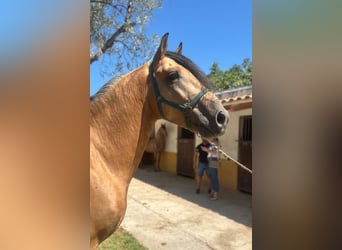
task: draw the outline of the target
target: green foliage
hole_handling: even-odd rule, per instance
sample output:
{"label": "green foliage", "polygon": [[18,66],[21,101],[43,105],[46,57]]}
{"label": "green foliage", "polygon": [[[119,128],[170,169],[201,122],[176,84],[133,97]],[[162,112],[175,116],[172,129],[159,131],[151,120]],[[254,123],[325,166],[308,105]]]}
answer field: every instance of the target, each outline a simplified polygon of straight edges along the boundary
{"label": "green foliage", "polygon": [[228,70],[224,71],[220,69],[218,63],[214,62],[210,68],[210,72],[208,76],[216,85],[214,90],[217,92],[226,90],[231,89],[252,85],[252,62],[249,58],[243,60],[242,65],[235,64]]}
{"label": "green foliage", "polygon": [[112,236],[107,239],[99,246],[99,250],[114,250],[118,249],[123,250],[147,250],[147,248],[143,246],[129,233],[120,227]]}
{"label": "green foliage", "polygon": [[152,57],[154,51],[158,44],[159,38],[155,35],[150,37],[146,35],[145,26],[150,20],[154,9],[161,7],[162,0],[90,0],[90,55],[91,63],[98,60],[101,56],[101,65],[105,66],[103,73],[110,75],[118,75],[125,71],[131,70]]}

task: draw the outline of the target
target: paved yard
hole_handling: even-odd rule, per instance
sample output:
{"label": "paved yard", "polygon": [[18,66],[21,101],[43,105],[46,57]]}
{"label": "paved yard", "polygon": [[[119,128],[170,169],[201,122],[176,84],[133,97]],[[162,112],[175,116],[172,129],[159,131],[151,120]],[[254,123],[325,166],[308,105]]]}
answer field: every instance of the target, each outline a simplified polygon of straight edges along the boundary
{"label": "paved yard", "polygon": [[125,218],[122,224],[122,227],[133,234],[142,244],[152,250],[163,249],[167,250],[188,249],[205,250],[203,249],[230,250],[248,250],[252,249],[252,232],[251,195],[227,189],[221,189],[220,194],[220,199],[216,201],[210,201],[207,194],[203,192],[199,194],[195,194],[195,181],[189,178],[163,172],[154,172],[150,167],[143,169],[138,169],[130,185],[128,195],[128,205]]}

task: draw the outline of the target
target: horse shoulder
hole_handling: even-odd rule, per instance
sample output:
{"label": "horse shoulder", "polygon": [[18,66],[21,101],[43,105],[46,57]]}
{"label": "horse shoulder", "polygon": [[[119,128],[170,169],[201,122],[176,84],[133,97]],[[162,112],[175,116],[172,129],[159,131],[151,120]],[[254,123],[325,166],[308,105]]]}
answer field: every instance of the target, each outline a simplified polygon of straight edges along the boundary
{"label": "horse shoulder", "polygon": [[90,172],[90,206],[91,228],[92,233],[91,237],[96,238],[101,242],[114,232],[120,224],[124,216],[127,204],[126,201],[126,190],[121,183],[119,179],[102,171],[97,171],[95,170]]}

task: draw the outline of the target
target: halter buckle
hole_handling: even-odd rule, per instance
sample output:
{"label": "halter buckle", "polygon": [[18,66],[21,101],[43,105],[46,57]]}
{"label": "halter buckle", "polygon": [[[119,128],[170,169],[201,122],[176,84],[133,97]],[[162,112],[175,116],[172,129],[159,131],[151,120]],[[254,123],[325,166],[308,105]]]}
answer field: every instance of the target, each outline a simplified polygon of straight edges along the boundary
{"label": "halter buckle", "polygon": [[183,106],[183,111],[184,115],[190,115],[192,113],[193,109],[193,107],[189,104],[191,103],[185,103]]}

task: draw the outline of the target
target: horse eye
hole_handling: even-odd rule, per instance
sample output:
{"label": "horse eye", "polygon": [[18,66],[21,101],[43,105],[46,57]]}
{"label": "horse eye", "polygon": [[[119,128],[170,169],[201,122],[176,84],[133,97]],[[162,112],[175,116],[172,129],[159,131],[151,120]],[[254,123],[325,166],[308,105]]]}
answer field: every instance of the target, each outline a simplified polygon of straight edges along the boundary
{"label": "horse eye", "polygon": [[175,80],[179,78],[179,75],[177,71],[171,71],[168,75],[169,80],[173,81],[174,80]]}

